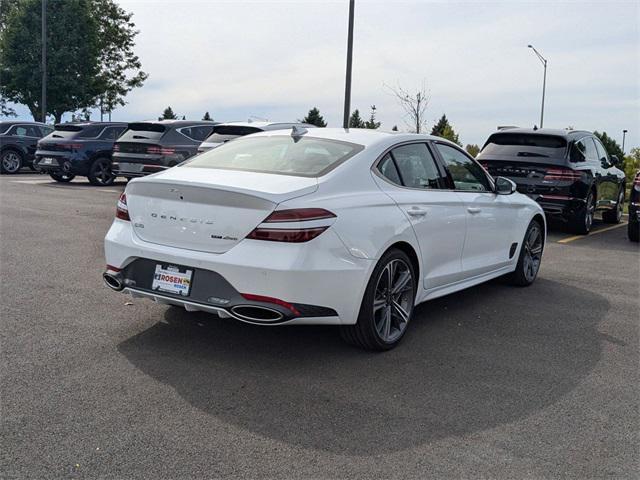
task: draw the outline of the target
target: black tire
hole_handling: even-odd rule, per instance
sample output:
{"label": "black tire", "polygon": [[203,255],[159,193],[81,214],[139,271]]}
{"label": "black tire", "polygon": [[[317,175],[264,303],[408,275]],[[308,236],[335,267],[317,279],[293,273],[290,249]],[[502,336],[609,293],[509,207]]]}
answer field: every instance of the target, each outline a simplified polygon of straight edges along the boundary
{"label": "black tire", "polygon": [[22,153],[16,150],[12,149],[5,149],[0,156],[0,173],[5,174],[14,174],[18,173],[24,164],[24,159]]}
{"label": "black tire", "polygon": [[75,178],[75,175],[71,174],[67,174],[62,172],[52,172],[51,174],[50,172],[50,177],[58,182],[64,183],[68,183],[69,182]]}
{"label": "black tire", "polygon": [[624,205],[624,189],[621,189],[620,194],[619,192],[618,200],[614,209],[605,211],[602,214],[602,218],[605,223],[613,224],[617,224],[621,222],[622,218],[623,211]]}
{"label": "black tire", "polygon": [[412,262],[405,253],[397,249],[392,249],[384,254],[376,266],[367,285],[356,324],[340,326],[341,337],[347,342],[356,346],[369,350],[385,351],[393,348],[400,342],[406,332],[413,313],[417,280]]}
{"label": "black tire", "polygon": [[595,195],[593,191],[590,191],[585,202],[585,205],[578,211],[574,217],[569,220],[569,229],[574,233],[582,235],[588,234],[591,229],[595,212]]}
{"label": "black tire", "polygon": [[532,220],[529,225],[524,236],[516,268],[516,270],[508,276],[509,283],[518,286],[529,286],[535,281],[540,267],[544,243],[544,231],[541,223],[537,220]]}
{"label": "black tire", "polygon": [[628,226],[628,237],[630,241],[635,242],[639,242],[640,230],[640,223],[638,222],[633,222],[629,221]]}
{"label": "black tire", "polygon": [[88,175],[89,182],[93,185],[100,186],[109,186],[113,184],[116,177],[111,168],[111,160],[104,157],[100,157],[93,161],[90,167]]}

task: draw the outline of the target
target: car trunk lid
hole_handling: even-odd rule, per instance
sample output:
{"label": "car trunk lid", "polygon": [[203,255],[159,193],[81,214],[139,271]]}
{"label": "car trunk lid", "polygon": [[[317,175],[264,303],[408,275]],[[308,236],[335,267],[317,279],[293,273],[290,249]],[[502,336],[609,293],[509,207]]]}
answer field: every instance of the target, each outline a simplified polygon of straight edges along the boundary
{"label": "car trunk lid", "polygon": [[240,171],[176,167],[157,176],[131,181],[126,190],[130,218],[136,235],[144,241],[167,246],[214,253],[224,253],[241,241],[274,210],[280,202],[311,193],[317,189],[317,180],[313,178]]}

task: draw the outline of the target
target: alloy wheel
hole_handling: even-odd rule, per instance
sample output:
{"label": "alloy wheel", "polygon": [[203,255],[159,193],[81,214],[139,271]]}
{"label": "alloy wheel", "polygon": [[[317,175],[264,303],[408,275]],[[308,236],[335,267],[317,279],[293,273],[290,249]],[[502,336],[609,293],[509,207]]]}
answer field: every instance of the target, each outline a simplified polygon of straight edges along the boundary
{"label": "alloy wheel", "polygon": [[7,151],[2,156],[2,163],[3,171],[10,173],[16,173],[20,168],[21,164],[21,160],[20,156],[16,153],[12,151]]}
{"label": "alloy wheel", "polygon": [[408,324],[413,307],[414,299],[414,282],[410,267],[402,259],[394,259],[389,262],[381,272],[376,285],[373,304],[374,325],[379,338],[385,342],[392,343],[402,336]]}
{"label": "alloy wheel", "polygon": [[538,272],[540,266],[543,246],[542,233],[540,227],[534,223],[530,228],[525,239],[523,247],[525,248],[523,263],[524,276],[528,282],[532,282],[535,278]]}
{"label": "alloy wheel", "polygon": [[94,177],[97,184],[102,185],[108,185],[112,183],[115,178],[111,168],[110,162],[107,160],[98,160],[94,167]]}
{"label": "alloy wheel", "polygon": [[588,233],[592,225],[595,212],[595,205],[592,192],[590,193],[587,199],[586,209],[585,216],[585,228]]}

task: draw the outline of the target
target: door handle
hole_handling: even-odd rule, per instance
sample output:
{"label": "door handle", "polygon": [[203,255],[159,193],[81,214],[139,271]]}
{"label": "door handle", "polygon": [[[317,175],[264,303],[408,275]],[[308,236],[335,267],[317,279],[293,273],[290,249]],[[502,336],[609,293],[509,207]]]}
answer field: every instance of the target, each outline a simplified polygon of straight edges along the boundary
{"label": "door handle", "polygon": [[415,207],[414,207],[406,211],[411,216],[423,216],[427,214],[428,210],[423,208]]}
{"label": "door handle", "polygon": [[481,212],[481,209],[479,208],[470,207],[466,210],[471,214],[477,214]]}

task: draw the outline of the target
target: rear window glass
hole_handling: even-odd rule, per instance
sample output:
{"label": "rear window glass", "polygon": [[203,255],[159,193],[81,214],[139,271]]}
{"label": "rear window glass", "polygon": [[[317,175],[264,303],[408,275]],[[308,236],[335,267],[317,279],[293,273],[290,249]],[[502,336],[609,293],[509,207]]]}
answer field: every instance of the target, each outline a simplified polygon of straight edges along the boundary
{"label": "rear window glass", "polygon": [[566,151],[567,145],[566,140],[562,137],[552,135],[513,133],[499,133],[490,136],[482,150],[482,155],[502,155],[524,157],[563,157]]}
{"label": "rear window glass", "polygon": [[261,129],[256,127],[222,125],[214,127],[212,134],[204,141],[208,143],[223,143],[241,136],[243,136],[262,131]]}
{"label": "rear window glass", "polygon": [[295,140],[290,136],[274,136],[266,137],[244,138],[235,142],[231,142],[197,156],[183,165],[188,168],[207,168],[262,172],[298,176],[315,177],[323,175],[363,149],[361,145],[333,140],[304,137]]}
{"label": "rear window glass", "polygon": [[128,128],[118,139],[119,142],[141,140],[157,140],[162,137],[166,129],[165,125],[150,123],[130,123]]}
{"label": "rear window glass", "polygon": [[89,126],[85,127],[78,133],[76,138],[94,138],[98,137],[105,128],[104,125],[95,125],[93,126]]}

